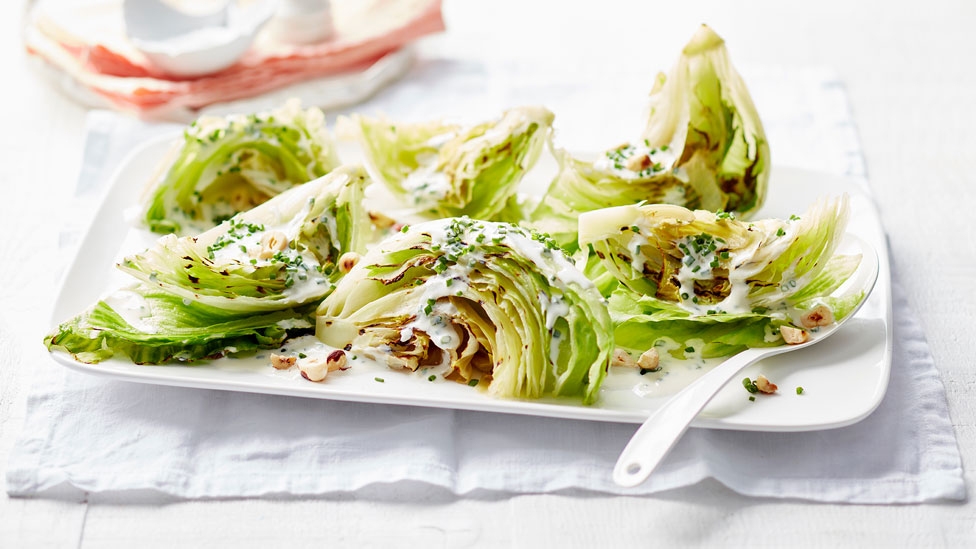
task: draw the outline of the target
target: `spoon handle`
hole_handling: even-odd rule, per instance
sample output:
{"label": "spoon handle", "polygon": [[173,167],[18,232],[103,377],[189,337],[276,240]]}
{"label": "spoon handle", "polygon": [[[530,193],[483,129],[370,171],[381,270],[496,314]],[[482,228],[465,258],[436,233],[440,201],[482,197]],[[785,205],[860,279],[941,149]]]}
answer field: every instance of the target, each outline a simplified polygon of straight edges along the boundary
{"label": "spoon handle", "polygon": [[613,479],[616,484],[627,487],[635,486],[646,480],[681,437],[698,414],[727,383],[743,369],[770,354],[768,349],[748,349],[728,359],[695,381],[668,401],[645,421],[637,431],[619,457],[613,471]]}

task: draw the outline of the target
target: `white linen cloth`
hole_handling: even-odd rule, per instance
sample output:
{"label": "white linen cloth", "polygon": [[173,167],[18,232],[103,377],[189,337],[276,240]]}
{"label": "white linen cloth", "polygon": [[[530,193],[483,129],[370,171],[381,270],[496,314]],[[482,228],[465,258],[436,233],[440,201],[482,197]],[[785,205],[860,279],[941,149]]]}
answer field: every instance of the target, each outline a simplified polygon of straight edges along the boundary
{"label": "white linen cloth", "polygon": [[[966,498],[961,462],[940,379],[920,327],[894,278],[894,364],[887,395],[876,412],[855,426],[819,432],[773,433],[691,429],[647,484],[633,489],[618,488],[611,480],[612,465],[637,426],[426,408],[366,404],[145,385],[101,379],[72,372],[51,361],[38,347],[42,326],[30,331],[27,342],[0,341],[0,349],[22,347],[28,360],[37,360],[37,378],[30,393],[24,432],[10,459],[6,486],[11,495],[146,491],[186,498],[317,494],[353,490],[379,483],[425,483],[460,494],[482,491],[525,492],[576,490],[642,495],[688,485],[712,477],[743,495],[839,502],[903,503]],[[649,90],[651,74],[628,83],[624,73],[582,87],[576,78],[540,74],[534,67],[427,60],[403,81],[356,110],[381,110],[400,120],[444,115],[474,119],[519,103],[544,103],[556,112],[559,143],[576,150],[594,149],[636,132],[643,123],[637,117],[644,94],[625,100],[619,90]],[[829,70],[744,70],[767,130],[776,163],[842,173],[863,179],[865,170],[842,86]],[[146,137],[171,127],[150,126],[106,112],[92,112],[77,195],[80,211],[87,211],[124,153]],[[61,245],[68,250],[80,227],[69,218]]]}

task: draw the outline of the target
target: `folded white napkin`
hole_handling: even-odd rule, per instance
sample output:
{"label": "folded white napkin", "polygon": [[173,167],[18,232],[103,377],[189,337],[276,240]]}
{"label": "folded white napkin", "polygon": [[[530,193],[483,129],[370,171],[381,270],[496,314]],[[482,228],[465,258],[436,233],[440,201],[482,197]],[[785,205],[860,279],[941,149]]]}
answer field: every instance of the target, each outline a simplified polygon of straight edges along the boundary
{"label": "folded white napkin", "polygon": [[[615,459],[637,426],[424,408],[353,403],[145,385],[100,379],[71,372],[48,359],[38,343],[47,326],[31,328],[27,342],[0,342],[24,348],[16,359],[36,361],[36,379],[29,397],[24,432],[9,461],[7,488],[12,495],[87,492],[153,491],[180,497],[225,497],[276,494],[305,495],[354,490],[373,483],[427,483],[461,494],[477,491],[540,492],[568,489],[641,494],[690,485],[710,476],[746,495],[844,502],[910,502],[965,498],[963,471],[941,383],[922,332],[896,280],[894,286],[894,364],[887,395],[876,413],[854,426],[829,431],[798,433],[763,433],[691,429],[647,484],[627,491],[614,485],[610,475]],[[581,88],[578,82],[511,65],[493,66],[430,60],[401,83],[359,109],[381,109],[398,118],[425,118],[441,113],[466,117],[525,102],[545,102],[559,114],[561,139],[570,148],[589,149],[637,129],[606,123],[624,119],[638,107],[641,94],[629,104],[614,97],[622,85]],[[778,163],[864,176],[863,164],[843,89],[830,72],[761,70],[745,73],[761,113]],[[91,201],[125,151],[147,135],[170,128],[151,127],[105,112],[91,113],[78,201]],[[593,118],[592,104],[609,105]],[[637,82],[632,89],[648,89],[649,83]]]}

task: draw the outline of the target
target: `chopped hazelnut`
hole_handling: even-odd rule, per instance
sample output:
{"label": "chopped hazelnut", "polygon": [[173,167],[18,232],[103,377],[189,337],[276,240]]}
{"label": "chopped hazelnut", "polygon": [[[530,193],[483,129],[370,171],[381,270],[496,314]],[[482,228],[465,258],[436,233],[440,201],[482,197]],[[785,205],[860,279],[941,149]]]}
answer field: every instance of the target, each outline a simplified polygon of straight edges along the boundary
{"label": "chopped hazelnut", "polygon": [[617,348],[612,352],[611,364],[612,366],[629,367],[631,368],[636,367],[636,363],[633,358],[628,352],[621,348]]}
{"label": "chopped hazelnut", "polygon": [[811,328],[830,325],[834,322],[833,312],[827,307],[823,305],[819,305],[801,317],[801,323],[804,327]]}
{"label": "chopped hazelnut", "polygon": [[294,365],[296,361],[296,357],[293,357],[276,354],[271,354],[271,363],[274,368],[280,370],[287,369]]}
{"label": "chopped hazelnut", "polygon": [[647,155],[634,155],[626,160],[625,167],[629,170],[636,172],[640,172],[651,165],[651,158]]}
{"label": "chopped hazelnut", "polygon": [[776,392],[778,388],[778,386],[772,383],[763,375],[759,375],[755,380],[755,384],[759,391],[765,394],[772,394]]}
{"label": "chopped hazelnut", "polygon": [[659,354],[655,348],[652,348],[642,353],[637,362],[637,366],[644,370],[656,370],[659,365]]}
{"label": "chopped hazelnut", "polygon": [[327,361],[327,365],[328,371],[344,370],[347,369],[347,359],[344,351],[340,350],[336,350],[329,354]]}
{"label": "chopped hazelnut", "polygon": [[334,350],[326,357],[318,356],[302,358],[298,359],[298,365],[303,377],[308,380],[316,382],[324,380],[330,372],[338,370],[344,370],[348,368],[346,365],[347,361],[345,352],[342,350]]}
{"label": "chopped hazelnut", "polygon": [[298,365],[301,372],[302,377],[310,381],[316,382],[323,381],[326,377],[329,371],[326,359],[322,357],[307,357],[298,361]]}
{"label": "chopped hazelnut", "polygon": [[339,257],[338,264],[339,270],[343,273],[348,273],[358,262],[361,256],[355,252],[347,252]]}
{"label": "chopped hazelnut", "polygon": [[805,343],[809,338],[808,333],[801,329],[790,326],[785,326],[780,327],[780,332],[784,340],[787,344],[794,345]]}
{"label": "chopped hazelnut", "polygon": [[274,231],[265,234],[261,241],[261,247],[258,258],[263,259],[270,259],[277,252],[282,251],[287,248],[289,243],[287,237],[282,233],[278,231]]}

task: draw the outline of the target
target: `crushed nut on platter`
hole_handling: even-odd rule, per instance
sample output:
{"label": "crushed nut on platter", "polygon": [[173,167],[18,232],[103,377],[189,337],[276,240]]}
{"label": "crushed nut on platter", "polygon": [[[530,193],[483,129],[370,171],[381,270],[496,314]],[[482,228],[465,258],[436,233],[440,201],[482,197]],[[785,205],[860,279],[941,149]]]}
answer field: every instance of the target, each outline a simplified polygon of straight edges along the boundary
{"label": "crushed nut on platter", "polygon": [[305,379],[315,382],[323,381],[331,371],[342,370],[347,369],[345,352],[341,350],[335,350],[326,357],[318,356],[302,358],[298,360],[298,365],[302,375]]}
{"label": "crushed nut on platter", "polygon": [[651,348],[643,353],[639,358],[636,365],[643,370],[656,370],[659,366],[659,354],[655,348]]}
{"label": "crushed nut on platter", "polygon": [[830,325],[834,322],[833,312],[827,307],[823,305],[820,305],[815,308],[804,315],[801,319],[803,326],[808,328],[812,328]]}
{"label": "crushed nut on platter", "polygon": [[626,367],[635,368],[637,364],[628,352],[621,348],[617,348],[612,352],[611,366]]}
{"label": "crushed nut on platter", "polygon": [[271,363],[274,368],[280,370],[287,369],[294,365],[296,361],[296,357],[287,356],[276,354],[271,354]]}
{"label": "crushed nut on platter", "polygon": [[776,392],[778,388],[778,386],[769,381],[764,375],[759,375],[754,382],[756,386],[759,391],[765,394],[772,394]]}
{"label": "crushed nut on platter", "polygon": [[781,326],[780,332],[784,340],[787,344],[794,345],[805,343],[809,338],[808,333],[804,330],[790,326]]}

